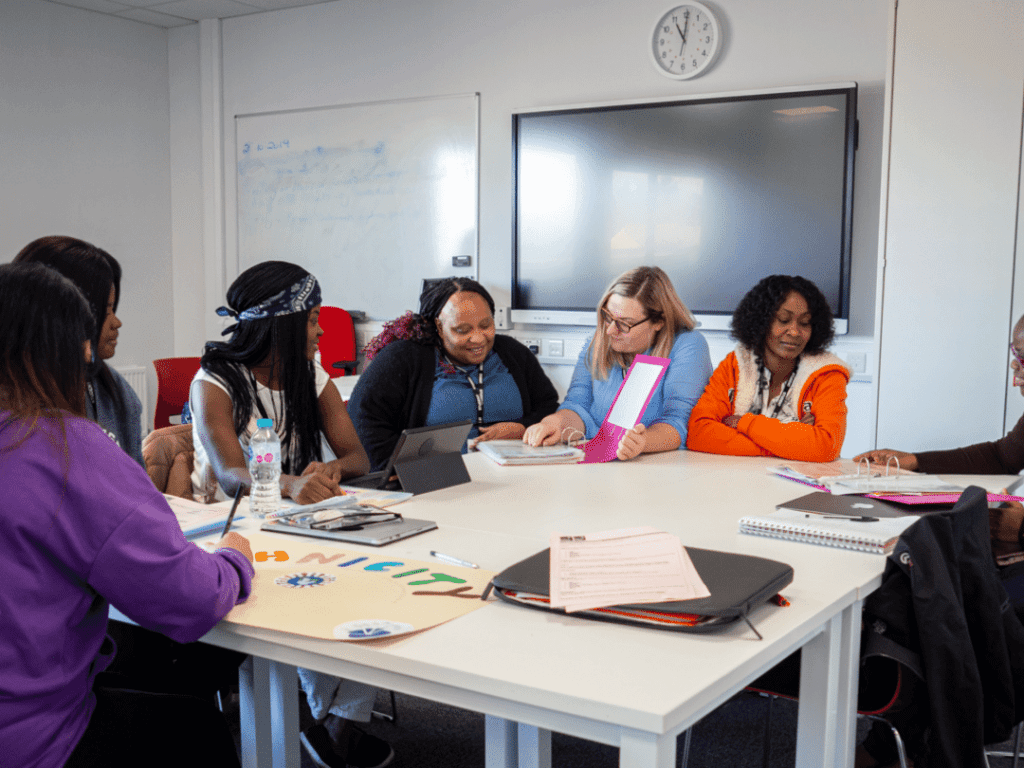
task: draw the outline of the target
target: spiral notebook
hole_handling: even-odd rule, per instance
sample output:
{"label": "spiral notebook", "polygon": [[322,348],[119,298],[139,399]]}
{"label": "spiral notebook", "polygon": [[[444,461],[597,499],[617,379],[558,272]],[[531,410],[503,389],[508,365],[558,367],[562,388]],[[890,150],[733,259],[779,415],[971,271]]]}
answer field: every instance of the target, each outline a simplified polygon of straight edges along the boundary
{"label": "spiral notebook", "polygon": [[[918,518],[914,515],[902,515],[881,502],[861,498],[833,497],[821,492],[780,504],[775,511],[760,515],[743,517],[739,522],[740,533],[777,538],[880,554],[890,554],[900,535]],[[815,503],[807,503],[810,497],[821,496],[834,501],[845,500],[847,508],[841,511],[810,511]]]}

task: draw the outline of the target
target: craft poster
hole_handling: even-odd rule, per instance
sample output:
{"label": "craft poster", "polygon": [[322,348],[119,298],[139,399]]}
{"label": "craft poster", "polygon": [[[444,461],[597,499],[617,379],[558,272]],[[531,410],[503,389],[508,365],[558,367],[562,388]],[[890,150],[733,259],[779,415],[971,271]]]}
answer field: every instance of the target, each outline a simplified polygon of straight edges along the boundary
{"label": "craft poster", "polygon": [[494,572],[395,557],[309,538],[291,540],[254,534],[249,535],[256,573],[250,597],[224,617],[227,622],[320,638],[352,641],[385,638],[431,628],[488,605],[479,598]]}

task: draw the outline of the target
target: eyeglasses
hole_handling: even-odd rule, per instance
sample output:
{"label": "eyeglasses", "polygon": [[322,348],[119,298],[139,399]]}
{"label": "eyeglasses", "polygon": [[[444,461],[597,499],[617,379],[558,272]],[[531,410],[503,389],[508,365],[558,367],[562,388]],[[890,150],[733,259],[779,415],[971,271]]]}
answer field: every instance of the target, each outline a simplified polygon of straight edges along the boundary
{"label": "eyeglasses", "polygon": [[1024,370],[1024,360],[1014,347],[1013,342],[1009,346],[1010,352],[1013,357],[1018,363]]}
{"label": "eyeglasses", "polygon": [[605,309],[601,309],[600,313],[603,320],[606,324],[614,324],[618,332],[622,334],[628,334],[634,328],[652,319],[650,316],[634,323],[629,323],[623,320],[612,317]]}

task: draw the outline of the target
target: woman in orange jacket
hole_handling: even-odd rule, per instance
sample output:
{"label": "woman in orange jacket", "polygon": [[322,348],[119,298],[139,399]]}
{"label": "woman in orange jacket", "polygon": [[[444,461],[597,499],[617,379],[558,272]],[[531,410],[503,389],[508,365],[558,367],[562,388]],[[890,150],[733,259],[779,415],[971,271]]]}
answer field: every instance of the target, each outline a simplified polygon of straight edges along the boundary
{"label": "woman in orange jacket", "polygon": [[794,460],[822,462],[838,459],[845,435],[847,409],[845,403],[849,371],[841,359],[825,350],[834,336],[833,316],[825,298],[813,282],[798,276],[773,275],[762,280],[743,297],[732,318],[732,334],[739,343],[714,372],[689,421],[687,447],[692,450],[729,455],[773,456]]}

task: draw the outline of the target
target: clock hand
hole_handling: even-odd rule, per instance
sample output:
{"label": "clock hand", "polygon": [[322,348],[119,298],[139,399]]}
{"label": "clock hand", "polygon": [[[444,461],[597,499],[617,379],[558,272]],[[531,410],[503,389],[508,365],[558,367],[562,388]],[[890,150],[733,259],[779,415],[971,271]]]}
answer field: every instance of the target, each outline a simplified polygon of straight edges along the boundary
{"label": "clock hand", "polygon": [[678,30],[681,36],[682,40],[679,56],[682,56],[683,49],[685,48],[686,41],[686,37],[685,33],[683,29],[679,27],[678,23],[676,23],[677,30]]}

